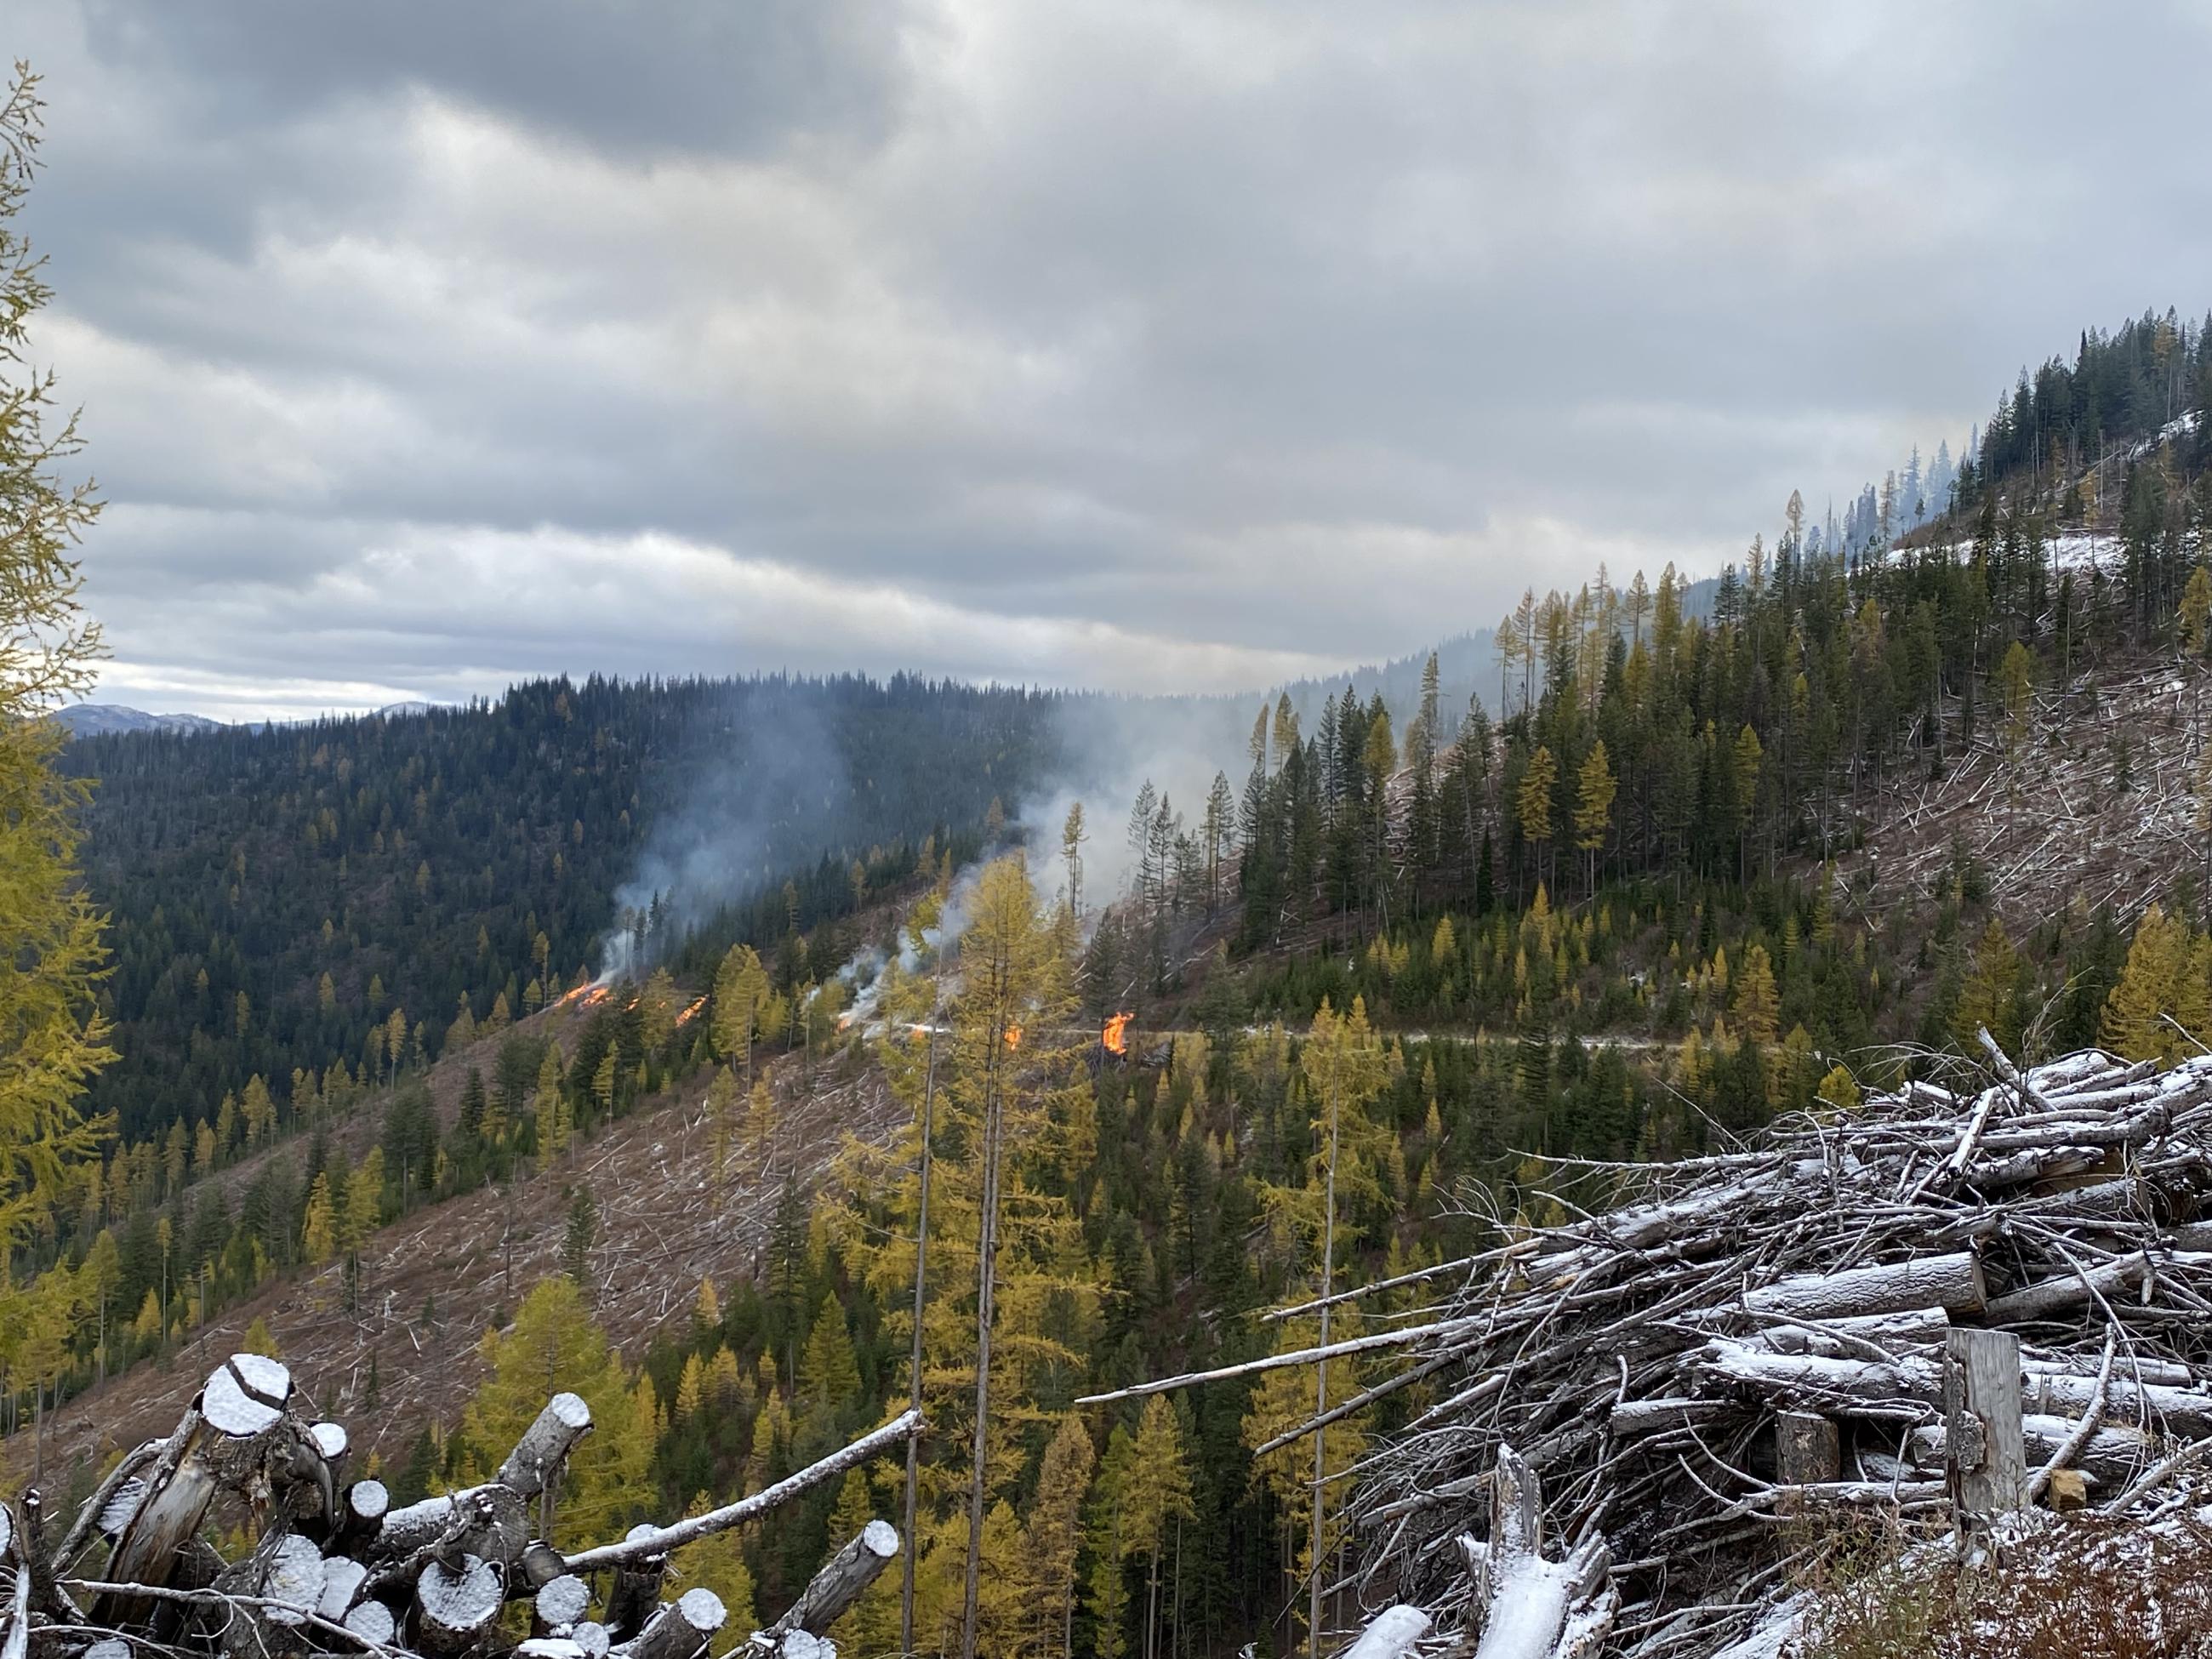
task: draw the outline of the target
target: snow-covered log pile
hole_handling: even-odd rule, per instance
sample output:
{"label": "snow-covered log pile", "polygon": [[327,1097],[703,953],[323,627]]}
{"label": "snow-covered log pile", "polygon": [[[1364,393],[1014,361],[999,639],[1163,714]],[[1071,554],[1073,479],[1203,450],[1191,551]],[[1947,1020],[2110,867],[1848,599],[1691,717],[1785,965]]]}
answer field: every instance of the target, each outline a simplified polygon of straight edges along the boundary
{"label": "snow-covered log pile", "polygon": [[[341,1425],[305,1416],[286,1367],[264,1357],[239,1353],[213,1371],[171,1436],[138,1447],[113,1468],[57,1540],[49,1535],[39,1492],[0,1512],[0,1658],[125,1659],[135,1650],[290,1659],[321,1653],[468,1659],[513,1651],[526,1659],[700,1659],[715,1641],[763,1659],[835,1659],[823,1633],[898,1553],[898,1534],[878,1521],[834,1558],[787,1615],[764,1632],[726,1633],[721,1601],[702,1588],[664,1601],[662,1583],[683,1546],[749,1521],[905,1441],[919,1425],[911,1412],[758,1494],[665,1527],[637,1526],[622,1540],[564,1555],[541,1538],[568,1455],[592,1427],[589,1408],[573,1393],[554,1395],[488,1482],[398,1509],[375,1479],[348,1479],[348,1436]],[[227,1561],[207,1542],[207,1532],[243,1522],[252,1545]],[[533,1634],[519,1642],[507,1626],[526,1623]]]}
{"label": "snow-covered log pile", "polygon": [[[1806,1545],[1806,1519],[1874,1508],[1948,1520],[1943,1364],[1953,1326],[2005,1328],[2020,1337],[2027,1494],[2041,1498],[2063,1468],[2065,1490],[2117,1512],[2145,1500],[2212,1438],[2212,1057],[2161,1072],[2087,1051],[2021,1074],[1990,1043],[1990,1084],[1976,1091],[1914,1083],[1852,1110],[1778,1124],[1753,1149],[1647,1170],[1563,1168],[1556,1195],[1580,1219],[1533,1229],[1463,1264],[1464,1288],[1406,1328],[1382,1333],[1403,1359],[1370,1395],[1420,1381],[1433,1399],[1369,1464],[1354,1506],[1363,1578],[1371,1595],[1418,1603],[1447,1623],[1473,1594],[1461,1540],[1484,1515],[1493,1470],[1509,1446],[1541,1480],[1553,1534],[1570,1542],[1604,1536],[1620,1601],[1610,1649],[1647,1656],[1713,1654],[1737,1638],[1789,1584],[1787,1555]],[[1633,1200],[1597,1214],[1576,1211],[1598,1188]]]}
{"label": "snow-covered log pile", "polygon": [[[1560,1635],[1557,1650],[1673,1658],[1722,1653],[1790,1593],[1793,1553],[1818,1547],[1824,1520],[1878,1513],[1949,1528],[1953,1479],[1971,1504],[1998,1473],[1977,1413],[1960,1413],[1956,1457],[1946,1427],[1946,1365],[1965,1389],[1960,1327],[2017,1335],[2021,1429],[2007,1506],[2060,1501],[2124,1513],[2152,1502],[2212,1445],[2212,1056],[2160,1071],[2086,1051],[2021,1074],[1984,1036],[1987,1087],[1911,1084],[1855,1108],[1779,1122],[1745,1150],[1658,1167],[1559,1165],[1551,1194],[1571,1220],[1500,1228],[1507,1241],[1478,1255],[1392,1281],[1398,1297],[1418,1282],[1462,1281],[1440,1304],[1408,1315],[1370,1314],[1360,1338],[1231,1371],[1361,1353],[1372,1386],[1284,1442],[1415,1386],[1409,1422],[1364,1460],[1351,1507],[1352,1587],[1369,1607],[1411,1603],[1440,1631],[1478,1630],[1498,1615],[1498,1540],[1487,1571],[1469,1571],[1470,1546],[1493,1529],[1494,1473],[1504,1462],[1518,1486],[1540,1480],[1546,1533],[1571,1568],[1540,1565],[1551,1590],[1575,1572],[1583,1610],[1609,1613],[1610,1629]],[[1591,1583],[1589,1548],[1601,1540],[1605,1586]]]}

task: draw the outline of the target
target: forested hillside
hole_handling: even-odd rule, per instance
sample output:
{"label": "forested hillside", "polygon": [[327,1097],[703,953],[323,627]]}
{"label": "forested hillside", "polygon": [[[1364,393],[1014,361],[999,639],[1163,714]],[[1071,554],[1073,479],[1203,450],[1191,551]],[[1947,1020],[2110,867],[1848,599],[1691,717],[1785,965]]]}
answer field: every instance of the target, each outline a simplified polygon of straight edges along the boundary
{"label": "forested hillside", "polygon": [[724,945],[739,934],[768,944],[854,906],[855,867],[877,884],[910,872],[926,839],[977,836],[994,798],[1017,792],[1055,762],[1054,698],[1019,691],[851,678],[821,682],[529,683],[489,705],[185,735],[148,733],[76,740],[66,752],[71,769],[97,779],[87,851],[88,883],[111,915],[115,967],[101,997],[117,1027],[118,1059],[95,1083],[94,1101],[132,1142],[211,1128],[218,1157],[272,1127],[243,1115],[256,1078],[283,1115],[295,1095],[373,1083],[441,1053],[451,1029],[516,1018],[601,970],[610,933],[661,923],[671,951],[694,933]]}
{"label": "forested hillside", "polygon": [[[1863,1087],[1962,1063],[1981,1024],[2020,1057],[2098,1041],[2132,1059],[2212,1038],[2212,940],[2203,930],[2212,788],[2201,716],[2212,641],[2205,331],[2147,318],[2035,377],[1960,462],[1948,509],[1816,538],[1800,501],[1693,605],[1672,570],[1529,599],[1502,623],[1473,692],[1448,699],[1441,659],[1395,716],[1380,690],[1246,702],[1210,793],[1091,801],[1061,825],[1023,816],[1070,763],[1059,699],[918,686],[523,687],[489,708],[257,733],[100,739],[71,752],[101,779],[91,880],[116,907],[118,1067],[99,1087],[125,1120],[100,1182],[53,1196],[39,1253],[58,1310],[10,1361],[26,1406],[213,1333],[298,1342],[356,1407],[403,1334],[449,1389],[385,1471],[409,1495],[481,1470],[548,1377],[586,1395],[607,1431],[574,1470],[555,1524],[565,1546],[766,1485],[921,1393],[933,1427],[918,1471],[914,1618],[919,1650],[1030,1654],[1289,1651],[1305,1638],[1307,1577],[1357,1554],[1333,1522],[1361,1451],[1446,1397],[1420,1376],[1361,1401],[1382,1368],[1283,1369],[1138,1401],[1080,1402],[1137,1380],[1388,1329],[1412,1293],[1390,1281],[1456,1261],[1553,1213],[1540,1190],[1547,1157],[1636,1159],[1723,1148],[1786,1110],[1849,1112]],[[902,1512],[900,1471],[879,1466],[687,1568],[737,1604],[776,1607],[862,1518]],[[396,1306],[395,1221],[435,1202],[492,1336]],[[723,856],[762,896],[718,916],[679,896],[611,987],[538,1010],[595,971],[622,893],[708,891]],[[2055,792],[2094,846],[2139,848],[2093,887],[2050,848]],[[894,1573],[848,1615],[843,1652],[896,1650],[902,1612]],[[489,1289],[520,1209],[533,1216],[532,1287]],[[740,768],[701,795],[690,776],[769,736],[751,775],[787,779],[769,805]],[[100,1427],[96,1388],[59,1417],[72,1450]],[[1085,878],[1111,844],[1134,873],[1118,892]],[[683,1196],[655,1209],[629,1194],[679,1170]],[[1297,1429],[1320,1406],[1346,1407],[1318,1446]],[[242,1193],[196,1178],[252,1157]],[[1977,834],[1924,827],[1935,810],[1977,816]],[[331,1108],[376,1128],[343,1145]],[[290,1118],[326,1131],[267,1146]]]}

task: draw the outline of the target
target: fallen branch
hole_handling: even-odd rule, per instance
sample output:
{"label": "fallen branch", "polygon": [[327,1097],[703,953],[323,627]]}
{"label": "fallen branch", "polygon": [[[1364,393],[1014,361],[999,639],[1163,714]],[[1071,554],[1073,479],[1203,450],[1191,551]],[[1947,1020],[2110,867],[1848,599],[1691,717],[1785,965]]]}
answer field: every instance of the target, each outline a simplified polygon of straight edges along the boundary
{"label": "fallen branch", "polygon": [[620,1542],[591,1548],[565,1558],[567,1571],[580,1574],[665,1555],[686,1544],[754,1519],[806,1491],[869,1461],[921,1431],[921,1413],[910,1409],[854,1443],[748,1498],[664,1528],[645,1528]]}

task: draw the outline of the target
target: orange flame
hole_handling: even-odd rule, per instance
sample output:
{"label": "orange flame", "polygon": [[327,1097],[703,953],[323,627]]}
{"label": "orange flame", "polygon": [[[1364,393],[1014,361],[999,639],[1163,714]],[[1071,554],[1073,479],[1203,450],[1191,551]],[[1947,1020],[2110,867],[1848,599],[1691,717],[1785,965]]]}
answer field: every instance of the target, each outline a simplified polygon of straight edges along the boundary
{"label": "orange flame", "polygon": [[1107,1051],[1117,1055],[1126,1055],[1127,1049],[1127,1030],[1133,1017],[1132,1012],[1121,1012],[1106,1019],[1102,1033],[1102,1044]]}
{"label": "orange flame", "polygon": [[699,1012],[708,999],[704,994],[695,1000],[679,1013],[675,1023],[679,1027],[687,1023]]}
{"label": "orange flame", "polygon": [[1010,1024],[1005,1029],[1004,1038],[1006,1048],[1010,1050],[1018,1049],[1023,1036],[1023,1028],[1018,1024]]}

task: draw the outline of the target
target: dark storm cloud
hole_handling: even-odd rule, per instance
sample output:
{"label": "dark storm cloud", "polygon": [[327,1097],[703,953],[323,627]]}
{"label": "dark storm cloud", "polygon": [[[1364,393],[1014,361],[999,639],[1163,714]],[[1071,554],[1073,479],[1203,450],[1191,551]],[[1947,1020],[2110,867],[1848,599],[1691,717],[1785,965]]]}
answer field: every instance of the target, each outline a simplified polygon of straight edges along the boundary
{"label": "dark storm cloud", "polygon": [[2147,307],[2212,305],[2212,190],[2194,134],[2205,18],[2198,8],[1610,6],[1168,3],[522,4],[302,7],[267,0],[87,0],[39,9],[18,46],[49,73],[52,143],[31,219],[63,297],[41,344],[82,402],[114,512],[88,567],[119,654],[108,694],[163,706],[252,710],[486,690],[523,672],[845,666],[1214,688],[1400,652],[1496,617],[1522,587],[1673,560],[1706,571],[1775,521],[1793,486],[1816,505],[1978,419],[2016,368]]}
{"label": "dark storm cloud", "polygon": [[375,3],[303,6],[295,0],[229,0],[179,6],[170,0],[84,0],[84,37],[93,53],[167,82],[180,106],[276,125],[312,115],[335,100],[378,100],[397,85],[426,86],[504,116],[626,152],[772,153],[811,135],[878,135],[898,117],[902,17],[890,0],[744,0],[744,3],[665,3],[661,0],[375,0]]}

